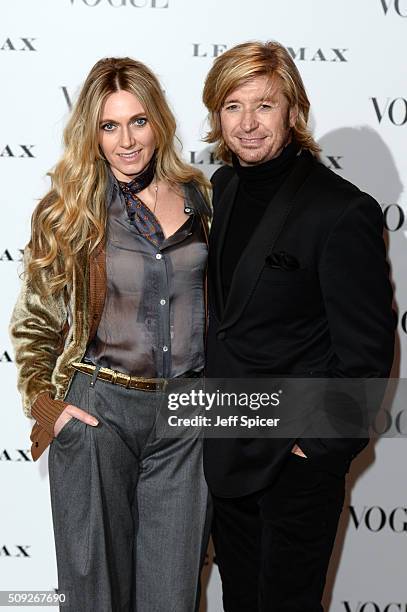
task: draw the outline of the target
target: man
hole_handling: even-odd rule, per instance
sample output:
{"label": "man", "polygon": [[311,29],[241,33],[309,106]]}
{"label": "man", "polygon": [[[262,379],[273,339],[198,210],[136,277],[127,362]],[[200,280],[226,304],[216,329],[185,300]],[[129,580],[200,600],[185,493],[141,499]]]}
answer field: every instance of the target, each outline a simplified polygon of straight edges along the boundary
{"label": "man", "polygon": [[[206,141],[217,143],[217,156],[227,163],[213,175],[214,217],[210,242],[210,308],[207,350],[207,377],[220,378],[295,377],[348,378],[388,377],[393,360],[394,318],[391,307],[392,295],[382,236],[383,227],[381,209],[373,199],[317,161],[319,148],[307,128],[309,101],[296,66],[287,51],[277,43],[250,42],[233,47],[216,60],[206,79],[203,99],[209,111],[210,131]],[[223,586],[223,599],[225,612],[319,612],[327,568],[343,503],[345,475],[353,458],[368,442],[363,438],[302,437],[290,439],[207,439],[205,451],[205,472],[214,497],[215,517],[213,535]]]}

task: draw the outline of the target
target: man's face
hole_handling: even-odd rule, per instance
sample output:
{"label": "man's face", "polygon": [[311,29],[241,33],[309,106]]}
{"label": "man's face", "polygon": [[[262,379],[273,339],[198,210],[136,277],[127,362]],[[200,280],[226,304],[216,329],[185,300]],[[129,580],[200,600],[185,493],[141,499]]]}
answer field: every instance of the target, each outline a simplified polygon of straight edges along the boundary
{"label": "man's face", "polygon": [[242,166],[256,165],[270,160],[278,156],[291,138],[290,128],[295,124],[297,113],[297,108],[290,109],[286,98],[281,91],[281,84],[278,78],[271,79],[265,75],[254,78],[232,91],[227,97],[222,107],[220,115],[222,134],[225,141],[230,150],[236,154]]}

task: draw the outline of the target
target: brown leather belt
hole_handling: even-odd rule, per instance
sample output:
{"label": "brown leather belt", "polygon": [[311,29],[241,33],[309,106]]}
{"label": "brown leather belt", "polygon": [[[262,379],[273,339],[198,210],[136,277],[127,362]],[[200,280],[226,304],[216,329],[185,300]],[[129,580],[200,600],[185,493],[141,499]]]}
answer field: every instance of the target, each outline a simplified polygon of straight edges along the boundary
{"label": "brown leather belt", "polygon": [[[108,368],[101,367],[98,372],[96,378],[110,383],[119,385],[126,388],[143,390],[144,391],[160,391],[164,390],[167,384],[167,379],[154,378],[145,378],[128,375]],[[87,363],[75,362],[71,364],[74,369],[93,377],[96,367],[96,366]]]}

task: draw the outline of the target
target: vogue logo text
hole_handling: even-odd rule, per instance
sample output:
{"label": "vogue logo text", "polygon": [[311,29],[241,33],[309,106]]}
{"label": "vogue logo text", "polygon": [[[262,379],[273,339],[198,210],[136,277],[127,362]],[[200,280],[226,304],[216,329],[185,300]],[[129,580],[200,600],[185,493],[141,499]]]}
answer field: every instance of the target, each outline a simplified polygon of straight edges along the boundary
{"label": "vogue logo text", "polygon": [[128,7],[135,8],[156,8],[161,9],[169,7],[169,0],[70,0],[70,5],[79,5],[81,4],[89,7],[93,7],[101,5],[107,5],[116,8]]}
{"label": "vogue logo text", "polygon": [[392,12],[400,17],[407,18],[407,0],[380,0],[385,16]]}

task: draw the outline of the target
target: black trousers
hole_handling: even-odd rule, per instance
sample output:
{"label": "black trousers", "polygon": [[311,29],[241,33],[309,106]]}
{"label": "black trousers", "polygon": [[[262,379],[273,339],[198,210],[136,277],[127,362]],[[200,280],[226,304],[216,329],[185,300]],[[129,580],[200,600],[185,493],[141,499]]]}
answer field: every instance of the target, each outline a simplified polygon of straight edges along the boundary
{"label": "black trousers", "polygon": [[266,489],[244,497],[229,499],[214,497],[214,516],[213,537],[216,556],[222,580],[224,612],[323,612],[321,602],[327,569],[344,500],[344,478],[323,470],[320,462],[291,454],[274,483]]}

